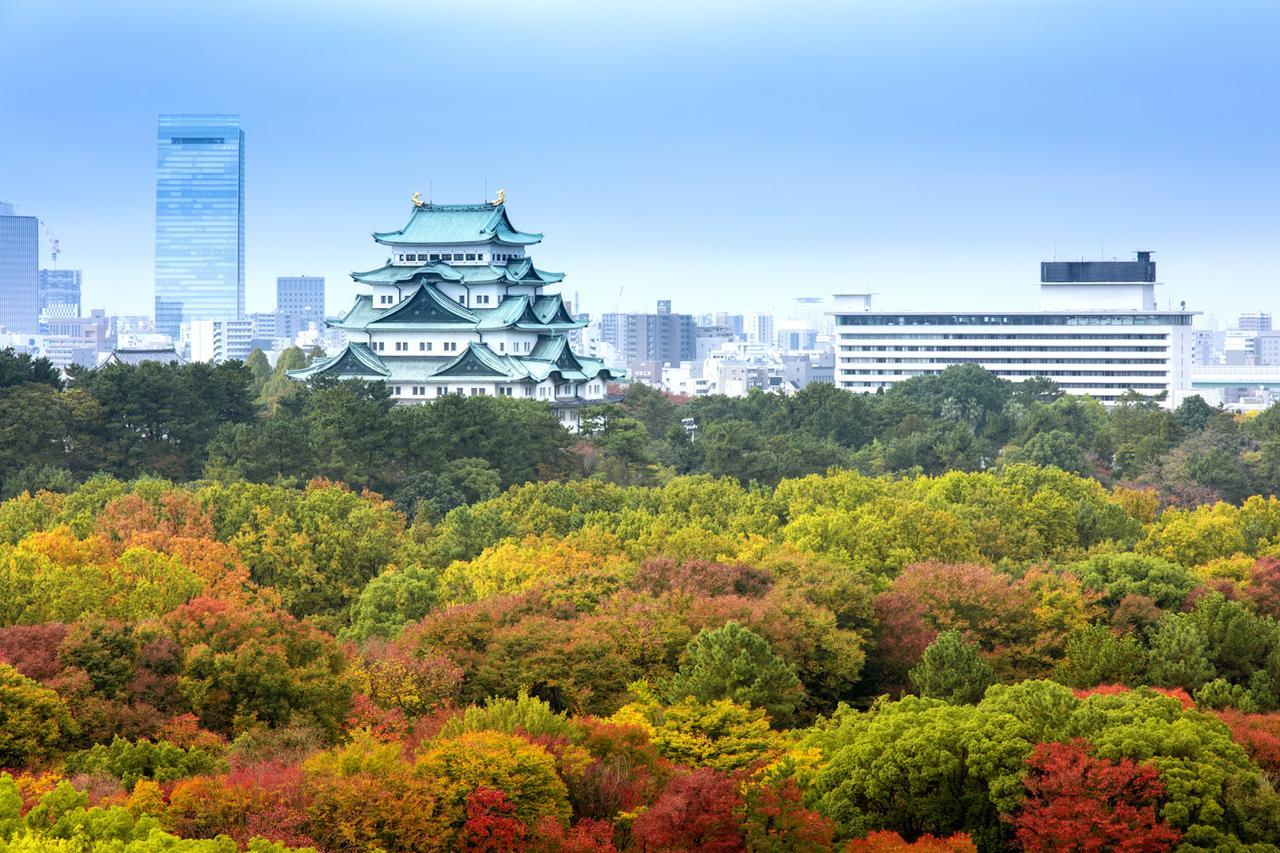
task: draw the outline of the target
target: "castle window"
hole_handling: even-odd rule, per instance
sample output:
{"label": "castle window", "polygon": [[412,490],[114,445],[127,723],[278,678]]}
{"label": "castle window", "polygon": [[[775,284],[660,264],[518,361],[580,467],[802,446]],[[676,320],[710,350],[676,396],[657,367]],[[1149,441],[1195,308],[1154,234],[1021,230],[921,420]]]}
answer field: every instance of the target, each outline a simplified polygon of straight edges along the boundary
{"label": "castle window", "polygon": [[437,253],[433,253],[429,255],[431,261],[439,261],[441,256]]}
{"label": "castle window", "polygon": [[466,261],[472,261],[476,260],[476,253],[467,253],[465,257]]}
{"label": "castle window", "polygon": [[425,351],[426,349],[426,343],[424,342],[419,342],[419,351]]}
{"label": "castle window", "polygon": [[402,390],[401,386],[393,386],[393,396],[399,396],[402,394]]}

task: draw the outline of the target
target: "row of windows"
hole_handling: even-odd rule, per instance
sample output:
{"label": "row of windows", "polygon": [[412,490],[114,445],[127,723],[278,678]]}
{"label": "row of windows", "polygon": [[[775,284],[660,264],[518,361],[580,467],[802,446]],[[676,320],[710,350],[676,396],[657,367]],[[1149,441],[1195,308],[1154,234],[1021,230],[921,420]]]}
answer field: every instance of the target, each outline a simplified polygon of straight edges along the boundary
{"label": "row of windows", "polygon": [[[1056,380],[1072,377],[1104,377],[1108,376],[1123,377],[1132,376],[1161,377],[1167,375],[1160,371],[1048,371],[1026,370],[999,370],[993,372],[1002,378],[1013,377],[1045,377]],[[923,375],[937,375],[940,370],[880,369],[845,369],[840,371],[841,376],[902,376],[909,377]],[[1133,387],[1167,387],[1167,383],[1136,383]],[[1061,384],[1079,385],[1075,382],[1065,382]]]}
{"label": "row of windows", "polygon": [[972,334],[960,333],[919,333],[915,334],[895,332],[869,333],[856,333],[841,331],[839,335],[840,340],[971,340],[994,341],[1047,340],[1167,340],[1169,336],[1165,334],[1113,332],[1090,334],[1086,332],[1067,334],[1009,333]]}
{"label": "row of windows", "polygon": [[945,346],[925,346],[921,345],[903,346],[881,345],[851,345],[839,346],[841,352],[896,352],[900,351],[919,352],[949,352],[964,351],[971,352],[1030,353],[1053,352],[1118,352],[1122,353],[1143,352],[1168,352],[1168,346],[1047,346],[1043,345],[1014,348],[1007,345],[999,346],[983,346],[968,344]]}
{"label": "row of windows", "polygon": [[[880,389],[889,389],[895,382],[873,382],[842,382],[839,387],[852,391],[865,391],[870,392]],[[1071,385],[1072,390],[1080,388],[1100,388],[1104,390],[1126,392],[1132,390],[1143,390],[1136,387],[1127,386],[1103,385],[1099,386],[1094,384],[1084,383]],[[1102,402],[1115,402],[1121,399],[1123,393],[1110,394],[1104,393],[1089,393],[1091,397]],[[1159,392],[1167,390],[1164,386],[1154,389],[1144,389]]]}
{"label": "row of windows", "polygon": [[[453,393],[472,396],[486,396],[488,391],[483,387],[458,388],[454,389],[438,384],[435,388],[435,396],[440,397]],[[537,397],[557,396],[572,396],[575,387],[570,383],[556,386],[552,388],[545,386],[537,387]],[[394,397],[404,396],[404,388],[409,387],[409,396],[418,397],[429,396],[427,385],[416,385],[408,386],[396,385],[391,388]],[[510,386],[498,386],[496,393],[500,396],[514,397],[514,388]],[[587,386],[588,393],[598,393],[601,387],[594,383]],[[532,387],[523,386],[523,396],[532,396]]]}
{"label": "row of windows", "polygon": [[1057,325],[1074,326],[1121,325],[1191,325],[1191,315],[1182,313],[1166,314],[1123,314],[1014,314],[1010,315],[996,314],[888,315],[837,315],[836,325],[847,326],[948,326],[966,325],[985,326]]}
{"label": "row of windows", "polygon": [[[379,305],[392,305],[396,304],[396,294],[379,294]],[[488,294],[478,294],[475,298],[475,303],[486,305],[492,304],[492,297]],[[465,305],[465,294],[459,294],[457,298],[459,304]]]}
{"label": "row of windows", "polygon": [[[441,342],[441,351],[446,352],[454,352],[458,351],[458,342],[450,341]],[[410,352],[410,342],[396,341],[394,347],[394,352]],[[420,341],[417,349],[421,352],[433,352],[433,342],[429,341]],[[377,341],[370,344],[372,350],[378,352],[382,352],[386,351],[386,341]]]}
{"label": "row of windows", "polygon": [[[484,252],[474,252],[470,253],[410,253],[397,255],[400,261],[417,262],[453,262],[458,261],[485,262],[485,256]],[[490,260],[494,263],[506,263],[520,258],[522,256],[512,253],[493,253]]]}
{"label": "row of windows", "polygon": [[[534,346],[534,341],[513,341],[512,346],[512,352],[530,352]],[[411,342],[403,341],[394,341],[392,352],[407,353],[412,351]],[[458,352],[459,343],[452,341],[440,342],[440,352]],[[433,341],[418,341],[418,352],[433,352]],[[385,352],[388,343],[384,341],[375,341],[370,344],[371,349],[377,352]],[[507,348],[506,341],[499,341],[497,345],[498,352],[505,353]]]}
{"label": "row of windows", "polygon": [[1166,359],[1123,359],[1113,358],[1090,360],[1078,358],[1069,359],[1032,357],[1020,358],[974,358],[954,357],[936,358],[914,357],[889,357],[881,356],[864,358],[841,356],[839,360],[842,364],[857,363],[867,364],[884,363],[907,363],[954,364],[968,363],[985,365],[992,364],[1022,364],[1033,363],[1056,364],[1160,365],[1169,363]]}

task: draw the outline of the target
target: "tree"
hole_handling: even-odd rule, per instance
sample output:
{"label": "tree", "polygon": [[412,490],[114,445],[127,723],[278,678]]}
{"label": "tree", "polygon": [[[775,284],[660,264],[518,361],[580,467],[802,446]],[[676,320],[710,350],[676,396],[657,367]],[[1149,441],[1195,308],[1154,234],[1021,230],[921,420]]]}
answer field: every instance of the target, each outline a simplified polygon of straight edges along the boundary
{"label": "tree", "polygon": [[678,700],[690,697],[702,702],[724,699],[764,709],[776,725],[786,727],[792,721],[797,706],[804,696],[804,690],[796,676],[786,662],[774,654],[767,641],[734,620],[717,629],[703,629],[686,647],[680,669],[671,680],[667,690],[672,698]]}
{"label": "tree", "polygon": [[1132,636],[1120,636],[1104,625],[1090,625],[1074,633],[1067,642],[1065,659],[1056,669],[1055,678],[1072,687],[1085,688],[1101,684],[1137,684],[1146,670],[1147,656],[1141,645]]}
{"label": "tree", "polygon": [[365,586],[352,606],[350,614],[350,627],[342,634],[357,640],[363,640],[375,637],[389,639],[397,635],[403,627],[421,619],[437,605],[438,571],[415,564],[406,567],[391,569],[375,577]]}
{"label": "tree", "polygon": [[1215,669],[1209,658],[1208,643],[1203,633],[1193,620],[1184,615],[1168,614],[1160,620],[1150,637],[1149,674],[1152,684],[1169,687],[1181,687],[1194,692],[1215,676]]}
{"label": "tree", "polygon": [[0,663],[0,766],[18,767],[51,757],[78,730],[59,694],[42,687],[36,682],[24,676],[8,664]]}
{"label": "tree", "polygon": [[738,851],[743,849],[743,839],[737,813],[742,801],[731,776],[708,768],[702,768],[674,777],[654,804],[642,813],[632,825],[632,842],[639,850],[654,853],[661,851],[680,851],[706,853]]}
{"label": "tree", "polygon": [[941,633],[925,651],[920,664],[910,671],[910,680],[921,696],[941,699],[953,704],[967,704],[979,701],[986,690],[994,681],[992,669],[981,657],[976,646],[964,641],[960,632],[952,630]]}
{"label": "tree", "polygon": [[554,758],[543,748],[520,737],[493,731],[477,731],[439,740],[424,750],[414,766],[416,778],[427,780],[438,793],[440,808],[453,826],[460,829],[465,821],[465,806],[468,795],[480,786],[502,792],[511,806],[510,815],[529,826],[545,815],[563,822],[569,820],[570,812],[565,785],[556,773]]}
{"label": "tree", "polygon": [[1127,595],[1147,596],[1163,609],[1178,609],[1191,591],[1200,580],[1190,569],[1159,557],[1128,553],[1103,553],[1064,567],[1064,571],[1077,575],[1084,587],[1102,593],[1102,603],[1112,609]]}
{"label": "tree", "polygon": [[775,755],[782,745],[781,737],[771,730],[764,711],[746,707],[727,700],[716,700],[710,703],[682,702],[660,709],[660,721],[654,728],[652,740],[659,753],[677,763],[698,767],[703,766],[727,772],[741,769]]}
{"label": "tree", "polygon": [[0,350],[0,390],[25,383],[30,383],[47,385],[56,390],[63,389],[63,381],[57,368],[46,357],[33,357],[26,353],[17,353],[11,346]]}
{"label": "tree", "polygon": [[253,377],[252,388],[253,395],[255,399],[260,396],[265,385],[272,375],[272,369],[265,353],[260,348],[254,347],[246,358],[245,365]]}
{"label": "tree", "polygon": [[1110,761],[1091,756],[1087,743],[1079,740],[1069,743],[1044,743],[1037,745],[1028,762],[1029,770],[1025,783],[1027,798],[1013,822],[1018,843],[1027,851],[1117,851],[1121,853],[1153,853],[1173,849],[1183,834],[1159,819],[1157,810],[1166,792],[1154,767],[1125,759]]}
{"label": "tree", "polygon": [[1064,430],[1055,430],[1035,434],[1020,446],[1007,448],[1000,458],[1005,464],[1021,463],[1029,463],[1041,466],[1054,466],[1070,473],[1081,475],[1088,474],[1090,465],[1083,452],[1077,436]]}
{"label": "tree", "polygon": [[218,600],[200,597],[164,616],[164,623],[183,651],[178,688],[203,727],[222,734],[238,733],[256,721],[271,726],[283,725],[297,714],[333,737],[351,706],[352,686],[342,651],[330,637],[280,611],[254,606],[233,606]]}
{"label": "tree", "polygon": [[466,798],[466,821],[462,828],[461,849],[478,853],[514,853],[528,848],[529,827],[513,816],[514,808],[503,791],[481,786],[472,791]]}

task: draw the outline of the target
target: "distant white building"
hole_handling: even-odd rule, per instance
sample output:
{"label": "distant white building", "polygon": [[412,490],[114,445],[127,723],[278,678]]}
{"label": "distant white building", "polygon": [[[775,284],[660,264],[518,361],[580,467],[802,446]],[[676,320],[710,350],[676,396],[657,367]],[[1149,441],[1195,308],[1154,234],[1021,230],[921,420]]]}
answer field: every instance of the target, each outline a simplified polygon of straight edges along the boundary
{"label": "distant white building", "polygon": [[254,337],[254,321],[250,319],[208,319],[188,321],[182,327],[187,336],[190,358],[194,362],[213,362],[218,363],[230,360],[245,360],[251,350],[251,343]]}
{"label": "distant white building", "polygon": [[1046,262],[1041,264],[1041,311],[891,312],[872,310],[870,294],[837,294],[834,312],[837,343],[835,378],[837,386],[867,394],[916,376],[937,374],[954,364],[977,364],[1011,382],[1040,376],[1054,380],[1066,393],[1090,396],[1110,404],[1130,390],[1149,396],[1165,395],[1164,406],[1176,406],[1190,391],[1193,342],[1192,311],[1157,309],[1155,298],[1155,263],[1148,252],[1139,252],[1135,261],[1087,262]]}

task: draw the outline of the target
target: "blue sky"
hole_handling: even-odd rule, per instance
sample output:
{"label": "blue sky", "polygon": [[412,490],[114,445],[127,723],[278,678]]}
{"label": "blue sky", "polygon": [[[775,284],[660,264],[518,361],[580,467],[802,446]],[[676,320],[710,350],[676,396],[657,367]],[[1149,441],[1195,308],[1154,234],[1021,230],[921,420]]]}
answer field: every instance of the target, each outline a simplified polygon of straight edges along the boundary
{"label": "blue sky", "polygon": [[403,225],[414,189],[442,201],[470,201],[503,186],[516,226],[548,234],[534,255],[541,267],[568,272],[565,290],[591,312],[646,308],[665,296],[681,311],[782,308],[791,296],[871,289],[885,308],[1035,307],[1038,261],[1155,249],[1166,298],[1221,316],[1257,308],[1280,311],[1280,110],[1280,4],[1272,2],[899,0],[880,2],[570,2],[257,2],[181,3],[0,0],[0,197],[43,219],[62,245],[61,265],[85,270],[85,303],[124,313],[151,313],[153,291],[155,120],[160,112],[239,112],[246,135],[247,285],[249,310],[270,309],[277,274],[327,275],[330,313],[342,309],[355,291],[345,273],[378,265],[387,256],[367,235]]}

